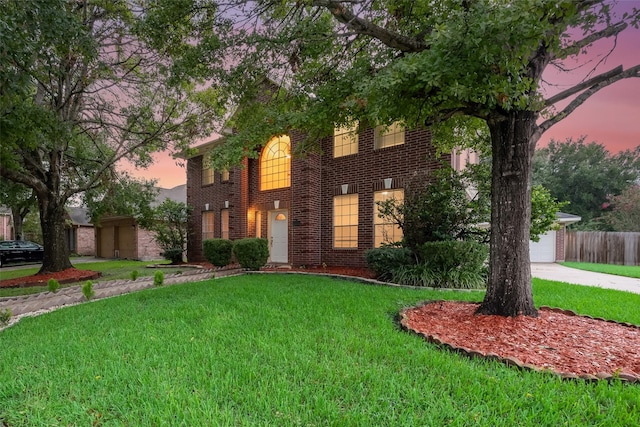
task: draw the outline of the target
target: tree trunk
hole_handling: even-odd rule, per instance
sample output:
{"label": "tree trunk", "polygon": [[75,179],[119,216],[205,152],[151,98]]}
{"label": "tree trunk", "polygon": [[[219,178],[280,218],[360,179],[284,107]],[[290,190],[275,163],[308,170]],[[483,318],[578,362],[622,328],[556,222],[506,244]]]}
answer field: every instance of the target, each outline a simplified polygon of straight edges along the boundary
{"label": "tree trunk", "polygon": [[492,141],[491,242],[489,268],[489,280],[485,297],[476,313],[481,314],[508,316],[526,315],[537,316],[532,293],[529,246],[529,235],[531,211],[531,183],[533,147],[532,140],[536,124],[536,112],[514,111],[500,117],[488,120]]}
{"label": "tree trunk", "polygon": [[39,206],[40,216],[43,238],[44,254],[43,263],[39,272],[40,274],[47,273],[58,272],[72,267],[69,257],[69,251],[67,245],[65,231],[65,210],[64,203],[60,203],[54,198],[39,198]]}
{"label": "tree trunk", "polygon": [[11,207],[12,212],[14,231],[14,236],[15,240],[24,240],[23,222],[24,223],[21,209],[15,207]]}

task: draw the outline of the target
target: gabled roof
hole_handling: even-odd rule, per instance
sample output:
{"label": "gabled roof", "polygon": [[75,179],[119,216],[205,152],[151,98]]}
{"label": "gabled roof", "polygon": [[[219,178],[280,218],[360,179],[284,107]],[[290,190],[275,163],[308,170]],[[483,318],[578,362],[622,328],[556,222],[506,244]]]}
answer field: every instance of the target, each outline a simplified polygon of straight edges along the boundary
{"label": "gabled roof", "polygon": [[89,216],[88,215],[88,209],[85,207],[68,207],[67,212],[71,221],[74,225],[85,226],[91,226],[92,224]]}
{"label": "gabled roof", "polygon": [[158,192],[159,191],[155,201],[150,204],[154,207],[159,205],[167,199],[178,202],[186,203],[186,184],[183,184],[170,189],[161,188],[157,187]]}
{"label": "gabled roof", "polygon": [[566,213],[562,212],[557,212],[556,214],[556,218],[557,222],[568,225],[568,224],[572,224],[581,221],[581,217],[579,216]]}

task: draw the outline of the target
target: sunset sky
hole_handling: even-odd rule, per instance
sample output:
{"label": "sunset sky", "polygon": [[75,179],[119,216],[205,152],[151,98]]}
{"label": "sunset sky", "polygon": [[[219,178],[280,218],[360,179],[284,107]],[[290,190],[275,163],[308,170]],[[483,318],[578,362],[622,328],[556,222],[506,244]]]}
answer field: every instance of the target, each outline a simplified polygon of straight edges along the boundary
{"label": "sunset sky", "polygon": [[[631,78],[616,83],[594,95],[569,116],[546,132],[538,143],[538,147],[546,145],[550,140],[563,141],[570,137],[574,139],[584,135],[588,142],[594,141],[603,144],[613,153],[640,145],[640,78]],[[620,65],[627,67],[640,63],[640,31],[632,28],[626,30],[618,38],[615,50],[597,69],[600,73]],[[155,164],[146,170],[133,171],[134,176],[157,179],[159,187],[170,188],[186,183],[186,168],[177,165],[168,153],[155,155]],[[598,55],[594,48],[593,62],[588,66],[560,76],[554,72],[545,73],[545,79],[556,86],[545,93],[555,93],[581,80],[588,71],[603,58],[603,54],[613,47],[613,41],[606,41],[598,44]],[[640,0],[622,0],[619,6],[629,10],[633,7],[640,8]]]}

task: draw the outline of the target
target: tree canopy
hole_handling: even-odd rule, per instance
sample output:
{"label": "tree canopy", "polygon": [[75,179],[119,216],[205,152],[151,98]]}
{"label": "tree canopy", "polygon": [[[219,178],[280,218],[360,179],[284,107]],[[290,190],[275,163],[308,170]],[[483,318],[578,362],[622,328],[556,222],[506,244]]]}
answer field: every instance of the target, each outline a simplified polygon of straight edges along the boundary
{"label": "tree canopy", "polygon": [[607,224],[601,221],[611,197],[619,195],[640,180],[640,146],[612,155],[604,145],[594,142],[586,143],[584,137],[576,140],[570,139],[563,142],[551,141],[548,146],[536,150],[533,165],[533,182],[545,186],[556,199],[569,202],[567,209],[570,213],[581,216],[582,221],[575,227],[581,229],[606,229]]}
{"label": "tree canopy", "polygon": [[219,116],[217,91],[198,84],[195,68],[184,66],[184,52],[180,64],[172,60],[172,51],[154,44],[148,36],[149,28],[141,25],[141,17],[146,1],[84,0],[3,0],[0,18],[0,56],[2,63],[0,72],[0,177],[32,189],[38,201],[45,251],[42,271],[59,271],[71,266],[64,238],[64,211],[66,202],[73,196],[94,193],[109,186],[117,175],[117,163],[126,158],[140,168],[150,165],[152,152],[169,149],[184,150],[195,138],[208,135]]}

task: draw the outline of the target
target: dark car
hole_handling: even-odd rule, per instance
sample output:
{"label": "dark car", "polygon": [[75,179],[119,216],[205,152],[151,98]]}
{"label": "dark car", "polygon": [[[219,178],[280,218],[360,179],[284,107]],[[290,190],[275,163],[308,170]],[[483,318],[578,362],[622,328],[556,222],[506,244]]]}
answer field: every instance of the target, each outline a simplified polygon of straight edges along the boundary
{"label": "dark car", "polygon": [[28,241],[16,240],[9,241],[0,241],[0,268],[6,264],[4,263],[17,262],[41,262],[43,259],[43,247],[36,243]]}

